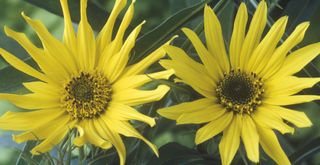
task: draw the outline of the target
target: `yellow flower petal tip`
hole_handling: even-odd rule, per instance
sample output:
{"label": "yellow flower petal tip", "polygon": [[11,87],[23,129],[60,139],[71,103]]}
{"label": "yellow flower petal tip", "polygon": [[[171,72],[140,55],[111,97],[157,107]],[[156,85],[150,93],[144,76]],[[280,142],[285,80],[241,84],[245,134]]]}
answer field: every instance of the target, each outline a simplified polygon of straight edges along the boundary
{"label": "yellow flower petal tip", "polygon": [[171,38],[164,46],[168,45],[172,42],[174,42],[172,41],[179,37],[178,35],[175,35],[172,37]]}
{"label": "yellow flower petal tip", "polygon": [[156,90],[156,92],[162,93],[162,97],[160,97],[156,100],[158,101],[161,100],[164,95],[167,94],[167,93],[170,89],[170,87],[166,85],[159,85]]}
{"label": "yellow flower petal tip", "polygon": [[10,35],[9,34],[12,30],[7,26],[5,24],[4,29],[4,31],[6,35]]}
{"label": "yellow flower petal tip", "polygon": [[185,34],[189,32],[194,32],[190,29],[185,27],[181,29]]}
{"label": "yellow flower petal tip", "polygon": [[19,138],[15,135],[12,135],[12,140],[15,141],[15,142],[20,144],[20,143],[24,142],[24,140]]}
{"label": "yellow flower petal tip", "polygon": [[[308,127],[313,124],[304,113],[289,109],[282,106],[304,103],[319,99],[320,95],[297,95],[302,89],[310,88],[318,82],[318,78],[301,78],[293,76],[311,61],[320,54],[319,43],[312,44],[291,52],[294,47],[301,42],[310,23],[304,22],[298,25],[294,31],[280,44],[289,18],[285,16],[277,20],[267,33],[263,36],[267,22],[267,5],[266,1],[261,1],[257,7],[252,19],[249,19],[245,3],[241,3],[235,18],[232,35],[229,46],[225,46],[221,25],[218,18],[209,5],[204,6],[204,29],[206,45],[202,43],[201,38],[189,28],[182,28],[183,32],[191,42],[201,62],[189,57],[185,51],[180,48],[168,45],[163,47],[171,59],[166,59],[159,62],[165,69],[174,69],[177,77],[174,81],[187,84],[204,98],[160,109],[156,113],[169,119],[176,120],[176,124],[202,124],[201,128],[196,132],[195,144],[200,144],[222,133],[219,149],[222,163],[226,165],[231,163],[242,141],[249,159],[255,163],[259,163],[259,146],[278,164],[290,164],[289,160],[278,141],[274,131],[278,131],[283,134],[287,133],[294,134],[294,129],[290,124],[300,127]],[[252,21],[247,29],[248,20]]]}
{"label": "yellow flower petal tip", "polygon": [[26,20],[31,20],[31,18],[26,15],[24,11],[22,12],[21,13],[22,17]]}
{"label": "yellow flower petal tip", "polygon": [[152,118],[151,122],[149,124],[150,127],[154,127],[156,124],[155,118]]}
{"label": "yellow flower petal tip", "polygon": [[159,115],[164,116],[165,114],[165,109],[158,109],[157,112]]}
{"label": "yellow flower petal tip", "polygon": [[31,154],[36,156],[37,155],[43,154],[42,153],[34,149],[32,149],[31,152]]}

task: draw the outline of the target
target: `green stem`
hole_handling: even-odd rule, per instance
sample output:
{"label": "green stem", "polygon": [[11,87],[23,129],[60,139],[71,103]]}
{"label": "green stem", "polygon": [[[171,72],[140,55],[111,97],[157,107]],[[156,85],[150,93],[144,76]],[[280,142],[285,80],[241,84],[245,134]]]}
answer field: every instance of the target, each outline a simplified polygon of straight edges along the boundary
{"label": "green stem", "polygon": [[79,163],[80,165],[84,165],[85,157],[84,147],[83,146],[78,148],[79,150]]}

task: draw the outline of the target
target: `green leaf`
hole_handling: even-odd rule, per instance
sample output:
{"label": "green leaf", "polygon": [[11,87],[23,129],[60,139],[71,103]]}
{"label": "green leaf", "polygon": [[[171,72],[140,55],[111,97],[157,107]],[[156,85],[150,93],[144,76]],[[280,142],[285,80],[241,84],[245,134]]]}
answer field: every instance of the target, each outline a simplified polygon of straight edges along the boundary
{"label": "green leaf", "polygon": [[308,0],[303,2],[302,4],[300,0],[292,0],[287,2],[289,3],[286,5],[282,14],[285,15],[289,15],[290,17],[288,25],[289,25],[289,31],[293,31],[294,28],[300,23],[304,21],[310,21],[310,17],[311,18],[319,13],[320,1],[312,1]]}
{"label": "green leaf", "polygon": [[[22,84],[24,82],[35,80],[35,78],[29,76],[17,70],[11,66],[8,66],[3,69],[0,70],[0,92],[16,92],[20,90],[23,87]],[[27,64],[35,66],[36,65],[34,61],[30,59],[29,59],[25,61]]]}
{"label": "green leaf", "polygon": [[312,141],[298,149],[292,154],[289,156],[290,162],[291,160],[292,165],[296,165],[300,164],[306,159],[310,157],[319,152],[320,152],[320,137],[317,138],[312,140]]}
{"label": "green leaf", "polygon": [[[104,25],[108,18],[110,14],[92,2],[88,1],[87,11],[88,19],[93,29],[97,31],[100,31]],[[32,4],[36,6],[44,9],[59,16],[63,17],[63,15],[59,0],[23,0],[25,1]],[[76,23],[80,22],[80,0],[69,0],[69,7],[72,21]],[[119,22],[121,21],[117,20],[117,24],[121,23]]]}
{"label": "green leaf", "polygon": [[215,6],[216,10],[216,12],[219,12],[227,2],[226,0],[218,1],[206,0],[204,1],[196,4],[190,7],[181,10],[171,16],[154,29],[150,31],[138,39],[135,46],[133,55],[132,55],[129,63],[131,64],[135,63],[143,58],[163,44],[169,39],[175,35],[178,30],[180,30],[181,27],[194,18],[203,14],[203,9],[205,4],[207,3],[211,6]]}
{"label": "green leaf", "polygon": [[37,142],[35,141],[27,141],[25,145],[20,153],[20,154],[17,160],[16,165],[25,165],[27,164],[34,165],[39,163],[36,163],[41,161],[41,156],[39,156],[33,157],[30,152],[31,149],[37,145]]}
{"label": "green leaf", "polygon": [[86,164],[94,165],[98,165],[105,164],[107,161],[109,165],[117,164],[119,163],[119,159],[117,153],[118,152],[114,150],[116,149],[110,149],[106,151],[102,151],[97,154],[94,154],[92,158],[91,159],[87,159],[86,162],[89,162]]}
{"label": "green leaf", "polygon": [[[11,66],[4,63],[3,64],[0,71],[0,92],[11,92],[16,91],[22,87],[22,82],[33,80],[35,79],[17,70]],[[35,62],[32,60],[30,58],[23,48],[16,42],[8,37],[2,32],[0,30],[0,47],[8,51],[16,56],[30,65],[35,66],[36,66]]]}
{"label": "green leaf", "polygon": [[204,165],[208,164],[212,164],[213,160],[210,160],[206,159],[195,150],[186,147],[177,143],[172,142],[167,144],[163,146],[159,149],[159,153],[160,157],[158,158],[155,156],[151,159],[147,165],[157,165],[176,164],[181,164],[182,161],[184,165],[200,164]]}
{"label": "green leaf", "polygon": [[134,50],[135,52],[137,52],[132,55],[129,63],[135,63],[143,58],[160,46],[161,44],[165,43],[168,39],[172,37],[176,34],[175,32],[180,29],[183,25],[191,20],[195,17],[202,14],[203,8],[205,4],[205,2],[200,2],[195,5],[181,10],[171,16],[154,29],[148,32],[137,40]]}

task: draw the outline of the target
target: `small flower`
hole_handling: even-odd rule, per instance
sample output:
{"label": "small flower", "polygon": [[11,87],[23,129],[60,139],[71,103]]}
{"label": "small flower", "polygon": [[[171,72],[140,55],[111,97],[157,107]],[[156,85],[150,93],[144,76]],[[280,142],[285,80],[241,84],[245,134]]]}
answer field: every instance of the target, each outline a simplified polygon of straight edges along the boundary
{"label": "small flower", "polygon": [[21,112],[7,112],[0,119],[0,128],[8,130],[26,131],[21,134],[13,136],[14,140],[19,143],[31,140],[41,140],[40,144],[33,148],[31,152],[36,155],[50,150],[65,138],[70,129],[77,128],[79,136],[74,139],[74,145],[81,146],[88,142],[104,149],[108,149],[114,146],[118,152],[121,164],[125,163],[126,152],[124,144],[119,134],[129,137],[134,137],[142,140],[158,155],[157,147],[146,139],[130,124],[129,120],[138,120],[154,126],[156,121],[152,118],[142,114],[131,107],[159,100],[168,92],[169,87],[162,85],[153,90],[139,90],[141,86],[151,81],[151,78],[160,79],[167,79],[173,74],[173,70],[163,71],[144,75],[145,70],[153,63],[165,55],[164,49],[159,48],[140,62],[127,66],[130,52],[134,46],[137,37],[144,22],[137,26],[124,41],[124,34],[132,19],[134,12],[134,0],[130,5],[114,38],[112,37],[115,21],[122,9],[126,6],[127,0],[116,0],[115,5],[107,22],[96,38],[92,29],[87,20],[86,10],[87,6],[87,0],[81,0],[81,20],[76,34],[72,26],[67,0],[61,0],[61,4],[64,15],[65,28],[62,42],[54,38],[40,21],[33,20],[22,13],[26,21],[37,33],[44,47],[39,48],[32,44],[24,34],[16,32],[6,27],[4,32],[23,46],[37,64],[40,71],[28,65],[5,50],[0,49],[0,54],[13,67],[39,80],[22,84],[32,92],[24,95],[8,94],[0,94],[0,98],[8,100],[17,106],[31,111]]}
{"label": "small flower", "polygon": [[320,78],[301,78],[293,76],[320,53],[320,43],[309,45],[290,53],[291,49],[303,40],[306,29],[310,26],[308,22],[301,23],[281,45],[278,44],[285,31],[287,20],[286,16],[276,21],[264,38],[260,42],[267,20],[267,7],[265,2],[261,1],[257,8],[247,32],[246,32],[248,16],[245,4],[241,4],[235,19],[228,57],[224,42],[221,26],[217,17],[212,9],[206,6],[204,13],[204,29],[207,48],[204,46],[196,34],[188,28],[182,30],[191,41],[203,64],[191,59],[182,49],[172,46],[166,46],[165,49],[172,60],[161,60],[161,65],[168,69],[174,69],[176,75],[180,78],[179,82],[183,82],[189,85],[204,97],[197,100],[158,110],[159,114],[167,118],[176,120],[178,124],[198,124],[207,123],[196,132],[195,143],[200,144],[222,132],[223,136],[219,144],[219,149],[223,165],[231,163],[239,147],[241,138],[244,145],[248,158],[255,163],[259,162],[259,144],[268,155],[277,163],[283,165],[291,163],[282,149],[273,130],[283,133],[293,133],[294,129],[291,124],[300,127],[309,127],[313,124],[304,113],[292,110],[283,106],[302,103],[320,99],[318,95],[293,95],[304,89],[308,88],[319,82]]}

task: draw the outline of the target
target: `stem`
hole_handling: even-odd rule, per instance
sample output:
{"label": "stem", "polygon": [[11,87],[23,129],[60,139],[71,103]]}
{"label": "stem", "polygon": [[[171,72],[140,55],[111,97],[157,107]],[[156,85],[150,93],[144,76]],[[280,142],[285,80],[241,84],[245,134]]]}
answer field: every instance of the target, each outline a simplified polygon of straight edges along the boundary
{"label": "stem", "polygon": [[66,165],[70,165],[71,161],[71,155],[72,149],[71,145],[69,146],[68,146],[67,150],[67,154]]}
{"label": "stem", "polygon": [[85,157],[84,147],[82,146],[78,148],[79,150],[79,163],[80,165],[84,165]]}
{"label": "stem", "polygon": [[240,149],[239,152],[244,164],[246,165],[250,165],[244,153],[243,149]]}

